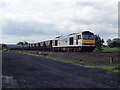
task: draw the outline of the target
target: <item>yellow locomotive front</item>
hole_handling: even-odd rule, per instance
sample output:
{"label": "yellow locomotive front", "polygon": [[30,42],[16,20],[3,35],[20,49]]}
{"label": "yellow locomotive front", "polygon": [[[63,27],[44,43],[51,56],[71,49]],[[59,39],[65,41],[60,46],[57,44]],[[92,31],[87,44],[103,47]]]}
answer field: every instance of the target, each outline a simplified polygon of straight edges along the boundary
{"label": "yellow locomotive front", "polygon": [[82,40],[82,46],[81,44],[82,47],[83,52],[84,50],[87,51],[93,51],[95,48],[95,40],[94,33],[87,31],[83,31],[85,32],[82,32],[81,36]]}

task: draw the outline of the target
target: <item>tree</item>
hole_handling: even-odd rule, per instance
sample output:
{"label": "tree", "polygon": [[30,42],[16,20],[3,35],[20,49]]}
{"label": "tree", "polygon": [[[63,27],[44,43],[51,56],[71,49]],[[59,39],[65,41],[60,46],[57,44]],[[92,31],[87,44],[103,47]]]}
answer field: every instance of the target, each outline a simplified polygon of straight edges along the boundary
{"label": "tree", "polygon": [[20,46],[24,47],[24,43],[22,42],[18,42],[17,45],[22,45]]}
{"label": "tree", "polygon": [[113,47],[120,47],[120,38],[115,38],[111,41],[114,41],[112,43]]}
{"label": "tree", "polygon": [[111,44],[114,46],[112,47],[116,47],[117,46],[117,42],[115,41],[114,40]]}
{"label": "tree", "polygon": [[2,48],[2,50],[8,50],[8,48],[6,44],[1,44]]}
{"label": "tree", "polygon": [[6,44],[2,44],[2,48],[7,48],[7,45]]}
{"label": "tree", "polygon": [[28,45],[29,43],[25,41],[24,40],[24,45]]}
{"label": "tree", "polygon": [[108,46],[111,47],[120,47],[120,39],[118,38],[114,38],[113,40],[109,39],[107,41]]}
{"label": "tree", "polygon": [[18,42],[17,45],[21,45],[24,50],[25,45],[28,45],[28,42],[24,41],[25,42]]}
{"label": "tree", "polygon": [[104,39],[101,40],[102,46],[104,42]]}
{"label": "tree", "polygon": [[107,45],[110,47],[112,47],[112,43],[111,45],[112,41],[113,40],[109,39],[107,41]]}
{"label": "tree", "polygon": [[102,50],[101,46],[103,45],[104,41],[104,39],[100,39],[102,38],[98,35],[95,35],[95,41],[96,49],[98,50]]}

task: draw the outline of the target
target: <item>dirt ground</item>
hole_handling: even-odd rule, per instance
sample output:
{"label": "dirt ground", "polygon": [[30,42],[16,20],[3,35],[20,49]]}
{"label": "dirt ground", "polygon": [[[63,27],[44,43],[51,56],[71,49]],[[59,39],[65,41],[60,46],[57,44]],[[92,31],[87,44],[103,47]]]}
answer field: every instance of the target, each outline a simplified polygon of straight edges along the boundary
{"label": "dirt ground", "polygon": [[120,54],[117,53],[119,52],[90,52],[92,53],[84,52],[52,52],[38,51],[23,51],[26,52],[36,54],[40,54],[49,56],[62,59],[76,60],[85,61],[89,62],[89,64],[120,64],[119,59]]}

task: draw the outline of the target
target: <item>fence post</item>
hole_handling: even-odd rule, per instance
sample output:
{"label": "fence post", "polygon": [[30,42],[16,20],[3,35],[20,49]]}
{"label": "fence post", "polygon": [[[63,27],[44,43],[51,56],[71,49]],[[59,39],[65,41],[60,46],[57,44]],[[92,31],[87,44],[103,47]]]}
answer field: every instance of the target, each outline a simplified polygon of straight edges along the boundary
{"label": "fence post", "polygon": [[110,57],[110,64],[114,63],[113,62],[113,57]]}

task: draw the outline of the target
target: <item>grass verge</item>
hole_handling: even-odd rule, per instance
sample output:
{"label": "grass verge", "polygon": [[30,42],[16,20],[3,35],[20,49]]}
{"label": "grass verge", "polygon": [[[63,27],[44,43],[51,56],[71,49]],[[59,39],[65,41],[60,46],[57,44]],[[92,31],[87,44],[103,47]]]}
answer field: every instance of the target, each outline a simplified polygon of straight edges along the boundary
{"label": "grass verge", "polygon": [[[118,52],[120,52],[120,48],[118,47],[105,47],[101,48],[101,50],[98,51],[106,52],[115,52],[113,51]],[[97,52],[98,50],[95,48],[94,52]]]}
{"label": "grass verge", "polygon": [[103,52],[108,52],[119,51],[120,53],[120,48],[115,47],[111,48],[109,47],[105,47],[101,49],[103,49]]}
{"label": "grass verge", "polygon": [[66,63],[70,63],[75,65],[84,67],[89,68],[96,68],[103,69],[109,72],[120,72],[120,65],[119,64],[115,64],[111,65],[113,64],[109,65],[100,65],[90,64],[86,61],[73,60],[65,59],[57,58],[49,56],[41,55],[28,53],[26,52],[15,51],[15,52],[29,55],[42,57],[45,58],[58,61]]}

